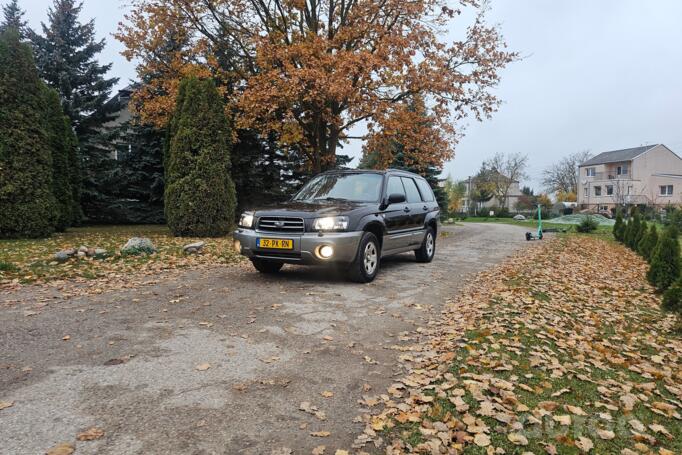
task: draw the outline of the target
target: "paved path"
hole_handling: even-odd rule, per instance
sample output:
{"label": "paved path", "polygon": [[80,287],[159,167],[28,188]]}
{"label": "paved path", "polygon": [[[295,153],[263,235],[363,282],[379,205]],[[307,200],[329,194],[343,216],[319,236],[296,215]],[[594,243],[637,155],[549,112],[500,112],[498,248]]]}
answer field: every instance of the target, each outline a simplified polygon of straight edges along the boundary
{"label": "paved path", "polygon": [[[28,317],[32,301],[0,309],[0,401],[12,401],[15,405],[0,411],[0,454],[40,454],[61,441],[76,444],[76,454],[266,454],[284,446],[307,455],[315,445],[348,449],[364,426],[353,419],[362,413],[361,396],[381,394],[401,371],[397,361],[402,336],[436,316],[445,299],[454,296],[466,276],[497,262],[525,244],[522,228],[499,224],[449,226],[439,238],[436,259],[430,264],[418,264],[411,253],[384,261],[378,278],[369,285],[353,284],[327,270],[288,266],[277,276],[260,275],[248,266],[185,272],[180,279],[162,279],[153,286],[57,301]],[[105,430],[106,435],[97,441],[76,442],[77,433],[94,425]],[[325,414],[325,421],[298,408],[305,400]],[[330,437],[309,436],[316,431],[329,431]],[[208,363],[210,368],[200,372],[195,367]]]}

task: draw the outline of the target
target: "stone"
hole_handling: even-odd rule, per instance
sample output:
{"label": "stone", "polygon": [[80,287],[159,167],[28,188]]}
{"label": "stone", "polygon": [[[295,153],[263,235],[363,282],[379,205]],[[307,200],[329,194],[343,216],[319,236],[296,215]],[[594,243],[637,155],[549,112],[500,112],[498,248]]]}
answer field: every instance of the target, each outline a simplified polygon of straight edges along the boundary
{"label": "stone", "polygon": [[56,262],[61,263],[67,262],[70,258],[71,256],[68,251],[64,250],[66,251],[60,251],[56,253],[55,252],[54,258]]}
{"label": "stone", "polygon": [[83,258],[87,256],[86,252],[80,251],[78,251],[76,255],[79,258]]}
{"label": "stone", "polygon": [[134,237],[129,239],[125,245],[121,249],[121,253],[126,254],[134,254],[149,253],[153,253],[157,251],[153,243],[149,238],[139,237]]}
{"label": "stone", "polygon": [[526,220],[526,217],[524,215],[518,214],[514,216],[513,219],[517,221],[522,221]]}
{"label": "stone", "polygon": [[77,251],[75,248],[70,248],[62,251],[68,255],[68,256],[72,256],[76,255]]}
{"label": "stone", "polygon": [[107,250],[100,248],[95,248],[92,256],[98,259],[104,258],[108,256]]}
{"label": "stone", "polygon": [[87,253],[88,249],[88,247],[83,245],[82,245],[78,248],[78,252],[80,252]]}
{"label": "stone", "polygon": [[95,255],[95,248],[89,247],[86,252],[87,256],[92,257]]}
{"label": "stone", "polygon": [[203,248],[206,242],[200,241],[189,244],[185,245],[183,248],[184,252],[188,254],[196,254],[200,252]]}

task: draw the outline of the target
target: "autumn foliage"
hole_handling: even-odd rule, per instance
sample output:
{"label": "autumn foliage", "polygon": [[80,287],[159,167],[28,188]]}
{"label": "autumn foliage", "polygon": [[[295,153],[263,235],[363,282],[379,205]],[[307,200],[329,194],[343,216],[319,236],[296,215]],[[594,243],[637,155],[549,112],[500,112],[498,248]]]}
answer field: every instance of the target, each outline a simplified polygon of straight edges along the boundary
{"label": "autumn foliage", "polygon": [[[142,118],[162,126],[167,123],[182,77],[193,76],[214,78],[227,101],[227,113],[236,115],[237,126],[276,135],[281,146],[303,154],[316,172],[334,164],[337,146],[350,139],[353,128],[362,125],[368,131],[362,137],[383,155],[381,162],[390,162],[391,147],[385,147],[385,138],[400,132],[403,145],[414,152],[413,160],[440,163],[452,156],[464,117],[486,118],[498,108],[498,98],[489,90],[499,82],[499,71],[516,57],[506,46],[495,27],[486,25],[482,10],[466,28],[455,21],[461,12],[450,8],[445,0],[386,1],[361,0],[355,1],[275,0],[268,2],[249,0],[135,0],[131,12],[116,34],[126,47],[125,56],[139,61],[138,73],[144,84],[136,99]],[[459,37],[449,44],[442,39],[448,31],[459,31]],[[417,119],[428,119],[428,126],[404,130]],[[475,0],[462,0],[461,7],[478,8]],[[416,96],[424,101],[417,109],[407,101]]]}

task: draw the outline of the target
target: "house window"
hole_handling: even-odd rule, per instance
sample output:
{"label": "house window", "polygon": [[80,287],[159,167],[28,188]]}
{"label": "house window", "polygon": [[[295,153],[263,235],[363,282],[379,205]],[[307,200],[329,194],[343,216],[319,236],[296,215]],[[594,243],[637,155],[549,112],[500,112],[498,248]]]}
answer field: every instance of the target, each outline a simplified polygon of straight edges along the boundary
{"label": "house window", "polygon": [[629,195],[633,194],[633,185],[632,187],[631,185],[627,187],[627,195]]}
{"label": "house window", "polygon": [[628,173],[628,167],[627,165],[617,166],[617,175],[627,175]]}
{"label": "house window", "polygon": [[589,177],[594,177],[596,174],[596,168],[592,167],[593,168],[587,168],[586,171],[586,175]]}
{"label": "house window", "polygon": [[583,194],[589,196],[589,189],[588,187],[584,187],[584,189]]}
{"label": "house window", "polygon": [[673,185],[661,185],[660,188],[660,195],[663,196],[672,196],[673,194]]}
{"label": "house window", "polygon": [[600,186],[595,186],[594,189],[594,195],[597,196],[601,196],[602,194],[602,187]]}
{"label": "house window", "polygon": [[613,185],[606,185],[606,191],[607,195],[613,195]]}

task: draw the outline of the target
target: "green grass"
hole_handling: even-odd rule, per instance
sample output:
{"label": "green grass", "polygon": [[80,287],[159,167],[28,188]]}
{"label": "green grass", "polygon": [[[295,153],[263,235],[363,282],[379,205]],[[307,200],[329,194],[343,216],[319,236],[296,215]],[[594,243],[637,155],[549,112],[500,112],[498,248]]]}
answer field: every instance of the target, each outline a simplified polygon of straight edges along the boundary
{"label": "green grass", "polygon": [[[58,233],[44,239],[32,239],[0,240],[0,285],[16,282],[22,283],[45,282],[60,279],[82,278],[87,279],[104,278],[112,274],[122,273],[127,274],[143,270],[185,267],[200,263],[230,263],[239,260],[232,247],[232,238],[228,236],[217,238],[185,238],[173,237],[167,227],[162,225],[108,225],[72,228],[63,233]],[[53,259],[56,252],[70,248],[77,248],[82,245],[94,248],[104,248],[107,252],[107,257],[103,259],[71,259],[61,265]],[[120,249],[128,239],[135,236],[150,238],[158,250],[156,254],[120,255]],[[204,254],[195,256],[186,256],[182,249],[184,245],[199,240],[205,241]]]}

